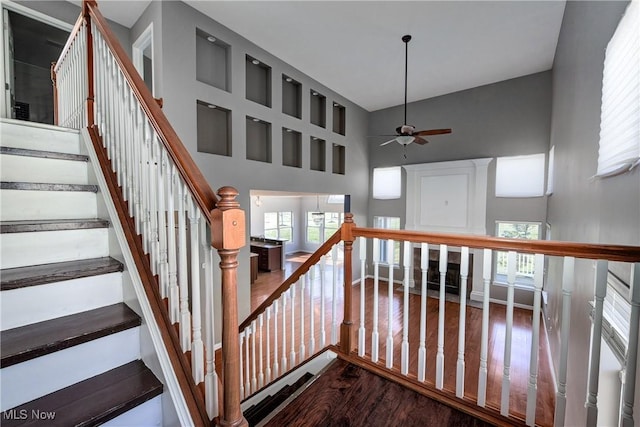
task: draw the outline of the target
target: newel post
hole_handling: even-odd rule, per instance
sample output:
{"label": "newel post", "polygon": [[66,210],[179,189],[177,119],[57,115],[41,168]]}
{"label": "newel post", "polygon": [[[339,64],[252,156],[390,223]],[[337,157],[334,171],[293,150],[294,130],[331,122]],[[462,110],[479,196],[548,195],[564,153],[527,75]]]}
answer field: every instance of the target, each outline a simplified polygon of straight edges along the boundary
{"label": "newel post", "polygon": [[82,5],[82,12],[87,28],[87,41],[86,39],[87,47],[87,96],[86,104],[87,112],[87,127],[92,127],[94,124],[94,71],[93,48],[93,41],[91,19],[89,9],[89,4],[93,7],[97,7],[97,3],[96,0],[83,0]]}
{"label": "newel post", "polygon": [[211,227],[212,237],[212,246],[217,249],[220,259],[222,295],[222,349],[223,371],[223,409],[219,422],[221,426],[248,426],[247,422],[243,416],[240,405],[241,401],[240,392],[240,368],[238,321],[237,279],[238,255],[239,251],[245,244],[245,214],[236,200],[238,193],[234,187],[223,187],[218,190],[219,199],[216,209],[211,211],[212,221]]}
{"label": "newel post", "polygon": [[53,99],[54,121],[54,125],[58,125],[59,121],[58,116],[58,99],[57,82],[57,78],[55,70],[56,62],[51,62],[50,71],[50,75],[52,83],[53,89]]}
{"label": "newel post", "polygon": [[341,229],[341,238],[344,242],[344,315],[340,330],[340,350],[346,354],[350,354],[352,347],[353,325],[352,316],[352,296],[353,292],[352,285],[352,252],[354,239],[352,229],[355,225],[353,221],[353,213],[346,213],[344,222]]}

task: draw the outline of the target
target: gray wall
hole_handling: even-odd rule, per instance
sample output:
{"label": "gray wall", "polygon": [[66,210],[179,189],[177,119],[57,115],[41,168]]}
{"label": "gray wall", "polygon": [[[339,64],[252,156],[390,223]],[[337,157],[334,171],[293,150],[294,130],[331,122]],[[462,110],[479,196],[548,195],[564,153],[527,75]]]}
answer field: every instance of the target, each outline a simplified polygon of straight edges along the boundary
{"label": "gray wall", "polygon": [[[551,145],[555,145],[556,167],[555,191],[548,201],[548,220],[554,240],[640,245],[640,170],[636,170],[619,176],[596,180],[590,179],[596,172],[599,132],[603,62],[605,49],[626,7],[627,2],[571,2],[567,2],[553,70]],[[571,331],[569,356],[567,425],[584,425],[586,418],[584,403],[587,380],[587,354],[589,347],[590,323],[587,304],[594,296],[591,262],[580,262],[576,271],[576,287],[572,296]],[[550,266],[550,276],[547,285],[549,300],[547,324],[554,362],[559,361],[559,333],[561,326],[561,310],[560,267],[555,263]]]}
{"label": "gray wall", "polygon": [[[548,151],[550,120],[550,96],[551,72],[543,72],[531,75],[408,104],[408,121],[418,129],[453,128],[452,134],[429,137],[430,143],[423,146],[411,144],[406,148],[407,160],[404,160],[402,146],[394,142],[380,148],[379,144],[389,138],[371,138],[370,168],[478,158],[544,153]],[[518,199],[495,198],[495,160],[489,166],[487,205],[487,234],[494,234],[496,220],[544,221],[546,212],[546,197]],[[399,106],[372,112],[370,119],[369,135],[391,134],[403,122],[403,106]],[[403,179],[403,197],[398,200],[385,201],[370,199],[369,225],[374,215],[400,216],[404,228],[406,179]]]}
{"label": "gray wall", "polygon": [[[316,193],[352,194],[351,206],[357,222],[366,223],[369,167],[366,135],[368,116],[367,112],[223,26],[181,2],[158,2],[162,11],[145,14],[145,19],[163,18],[159,27],[154,20],[154,49],[162,49],[163,57],[154,61],[162,68],[159,96],[164,98],[164,112],[214,190],[224,185],[232,185],[240,191],[239,201],[247,213],[247,237],[250,232],[250,218],[251,212],[250,189]],[[196,103],[198,99],[232,110],[232,157],[221,156],[197,152],[196,129]],[[196,80],[196,27],[231,45],[231,93],[224,91]],[[331,108],[333,100],[346,106],[347,122],[346,137],[309,123],[309,92],[312,87],[327,97],[327,109]],[[247,54],[262,61],[271,67],[273,102],[270,108],[245,99],[245,62]],[[273,152],[271,163],[246,160],[246,116],[256,117],[271,123]],[[331,161],[327,161],[327,172],[310,171],[310,135],[327,140],[327,159],[331,159],[332,142],[346,146],[346,175],[331,174]],[[282,114],[281,85],[283,73],[302,83],[303,103],[302,120]],[[282,127],[291,128],[302,133],[303,148],[301,168],[282,166]],[[246,246],[240,254],[239,284],[240,318],[249,315],[249,250]],[[326,118],[332,118],[330,109]],[[299,29],[292,28],[292,34]]]}

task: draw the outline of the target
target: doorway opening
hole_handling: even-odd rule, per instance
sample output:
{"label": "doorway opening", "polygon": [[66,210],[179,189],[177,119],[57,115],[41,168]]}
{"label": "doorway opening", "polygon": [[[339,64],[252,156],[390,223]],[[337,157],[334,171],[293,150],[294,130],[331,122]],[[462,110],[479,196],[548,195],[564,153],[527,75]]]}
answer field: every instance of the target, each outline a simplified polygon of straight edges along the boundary
{"label": "doorway opening", "polygon": [[54,124],[53,90],[50,70],[52,62],[57,61],[69,36],[69,32],[3,7],[3,32],[5,99],[3,107],[3,116],[10,118],[48,124]]}

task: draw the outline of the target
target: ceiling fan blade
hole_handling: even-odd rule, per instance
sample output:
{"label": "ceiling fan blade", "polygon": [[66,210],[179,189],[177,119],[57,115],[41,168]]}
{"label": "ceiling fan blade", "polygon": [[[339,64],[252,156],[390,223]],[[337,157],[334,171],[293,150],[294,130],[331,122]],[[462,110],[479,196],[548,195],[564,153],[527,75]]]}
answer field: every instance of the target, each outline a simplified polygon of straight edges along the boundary
{"label": "ceiling fan blade", "polygon": [[430,142],[420,137],[416,136],[414,136],[414,140],[413,142],[420,145],[424,145]]}
{"label": "ceiling fan blade", "polygon": [[418,131],[413,134],[415,136],[423,136],[434,135],[449,134],[453,131],[450,129],[433,129],[429,130],[426,130]]}
{"label": "ceiling fan blade", "polygon": [[397,142],[396,141],[395,137],[394,139],[392,139],[388,141],[384,142],[381,144],[380,145],[380,146],[384,146],[393,142]]}

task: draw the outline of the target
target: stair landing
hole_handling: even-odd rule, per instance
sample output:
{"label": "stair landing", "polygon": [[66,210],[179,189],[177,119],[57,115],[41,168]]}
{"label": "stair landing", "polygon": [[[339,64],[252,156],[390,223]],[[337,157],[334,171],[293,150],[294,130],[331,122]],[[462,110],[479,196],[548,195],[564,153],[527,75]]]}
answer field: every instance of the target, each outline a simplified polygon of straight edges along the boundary
{"label": "stair landing", "polygon": [[411,390],[343,360],[338,359],[302,393],[263,425],[276,427],[283,426],[346,426],[355,427],[386,426],[472,426],[483,427],[492,425],[453,408],[439,403]]}

